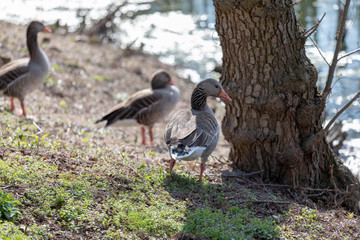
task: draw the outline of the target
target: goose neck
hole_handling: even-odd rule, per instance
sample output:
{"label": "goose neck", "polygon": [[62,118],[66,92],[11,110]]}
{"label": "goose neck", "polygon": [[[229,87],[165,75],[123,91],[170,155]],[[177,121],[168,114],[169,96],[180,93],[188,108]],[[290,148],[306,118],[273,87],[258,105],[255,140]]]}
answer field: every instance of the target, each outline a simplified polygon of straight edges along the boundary
{"label": "goose neck", "polygon": [[192,109],[197,110],[205,110],[205,109],[207,105],[206,101],[207,95],[204,89],[198,86],[194,89],[194,90],[191,97],[191,105]]}
{"label": "goose neck", "polygon": [[37,32],[33,32],[31,29],[27,31],[27,45],[30,56],[30,58],[34,58],[37,54],[39,50],[39,48],[37,40]]}

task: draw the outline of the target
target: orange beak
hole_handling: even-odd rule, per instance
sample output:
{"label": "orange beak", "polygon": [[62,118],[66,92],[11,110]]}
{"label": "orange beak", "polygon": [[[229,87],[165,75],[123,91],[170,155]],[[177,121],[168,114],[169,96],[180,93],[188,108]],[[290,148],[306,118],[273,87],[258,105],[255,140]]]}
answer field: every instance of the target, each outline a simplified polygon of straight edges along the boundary
{"label": "orange beak", "polygon": [[170,85],[175,85],[173,81],[171,79],[169,82]]}
{"label": "orange beak", "polygon": [[231,102],[232,101],[230,97],[226,94],[226,93],[222,88],[222,90],[218,96],[222,101],[230,101]]}
{"label": "orange beak", "polygon": [[52,32],[51,29],[45,26],[44,25],[44,30],[43,31],[50,33]]}

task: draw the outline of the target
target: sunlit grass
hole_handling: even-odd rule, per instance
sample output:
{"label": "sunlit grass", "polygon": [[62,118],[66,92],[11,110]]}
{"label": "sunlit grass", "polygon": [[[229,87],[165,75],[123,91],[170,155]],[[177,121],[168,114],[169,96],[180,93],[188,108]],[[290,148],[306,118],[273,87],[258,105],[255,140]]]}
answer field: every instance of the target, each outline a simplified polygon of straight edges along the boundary
{"label": "sunlit grass", "polygon": [[189,213],[183,230],[190,235],[199,236],[204,236],[213,239],[276,239],[279,233],[275,222],[270,219],[265,219],[255,218],[254,213],[247,209],[242,209],[238,207],[231,207],[225,212],[218,210],[213,210],[208,207],[204,207]]}

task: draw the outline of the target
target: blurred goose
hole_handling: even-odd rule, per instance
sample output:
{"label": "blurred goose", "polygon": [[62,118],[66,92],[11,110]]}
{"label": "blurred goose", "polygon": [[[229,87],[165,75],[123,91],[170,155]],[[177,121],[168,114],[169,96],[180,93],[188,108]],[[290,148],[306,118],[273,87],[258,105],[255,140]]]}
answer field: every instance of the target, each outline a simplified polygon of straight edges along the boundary
{"label": "blurred goose", "polygon": [[214,79],[209,78],[199,83],[192,92],[191,101],[191,110],[180,110],[173,115],[165,130],[164,139],[167,145],[171,159],[170,164],[170,173],[175,165],[176,160],[183,160],[190,161],[201,157],[201,166],[199,180],[201,181],[203,172],[205,169],[205,164],[208,158],[215,148],[218,142],[219,136],[219,126],[213,112],[206,102],[207,97],[210,96],[218,97],[222,100],[231,101],[230,97],[225,92],[219,82]]}
{"label": "blurred goose", "polygon": [[174,84],[170,76],[167,72],[161,70],[153,74],[151,82],[151,89],[145,89],[134,94],[130,98],[114,107],[106,113],[106,115],[95,122],[97,123],[107,121],[105,127],[112,126],[129,126],[142,125],[142,144],[146,144],[145,130],[144,126],[148,127],[151,144],[153,143],[153,136],[152,129],[155,123],[163,120],[166,116],[175,106],[179,99],[179,89]]}
{"label": "blurred goose", "polygon": [[38,21],[32,21],[27,28],[27,45],[30,57],[31,58],[24,58],[15,60],[8,63],[0,68],[0,95],[11,96],[11,110],[15,111],[14,97],[19,99],[22,109],[22,115],[26,116],[24,101],[26,95],[42,85],[41,84],[45,81],[49,68],[49,62],[46,55],[39,46],[37,40],[37,34],[43,31],[51,33],[51,30]]}

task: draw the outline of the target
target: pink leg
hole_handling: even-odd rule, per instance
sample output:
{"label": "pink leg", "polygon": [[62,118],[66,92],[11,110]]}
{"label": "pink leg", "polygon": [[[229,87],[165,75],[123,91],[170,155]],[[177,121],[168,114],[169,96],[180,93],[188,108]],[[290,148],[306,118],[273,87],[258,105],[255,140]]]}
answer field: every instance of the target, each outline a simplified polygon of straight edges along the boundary
{"label": "pink leg", "polygon": [[142,144],[145,145],[146,145],[145,129],[143,126],[141,130],[142,130]]}
{"label": "pink leg", "polygon": [[26,116],[25,107],[23,102],[21,102],[22,114],[25,118]]}
{"label": "pink leg", "polygon": [[202,176],[205,169],[205,162],[204,164],[202,161],[200,170],[199,181],[203,180],[202,179]]}
{"label": "pink leg", "polygon": [[153,137],[152,128],[149,127],[149,134],[151,146],[153,143]]}
{"label": "pink leg", "polygon": [[11,110],[14,111],[15,110],[14,99],[13,97],[10,98],[11,104]]}
{"label": "pink leg", "polygon": [[172,170],[176,162],[176,160],[172,159],[171,158],[170,163],[169,172],[172,172]]}

